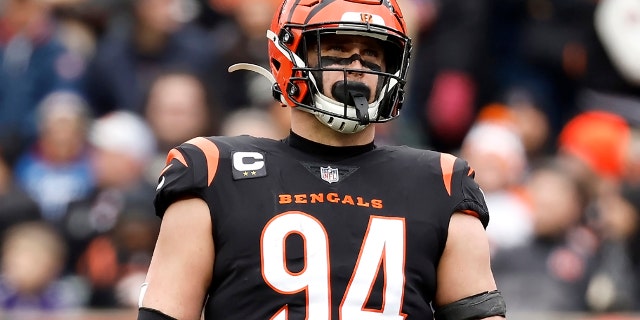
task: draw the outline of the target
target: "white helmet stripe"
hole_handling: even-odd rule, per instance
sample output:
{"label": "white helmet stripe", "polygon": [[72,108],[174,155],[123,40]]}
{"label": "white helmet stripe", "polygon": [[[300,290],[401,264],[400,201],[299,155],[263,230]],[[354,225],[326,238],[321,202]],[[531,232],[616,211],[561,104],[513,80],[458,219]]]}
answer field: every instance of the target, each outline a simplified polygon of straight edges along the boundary
{"label": "white helmet stripe", "polygon": [[[277,34],[270,30],[267,30],[267,31],[266,35],[268,39],[272,41],[278,50],[282,52],[284,56],[288,58],[296,67],[306,67],[306,65],[302,59],[294,53],[282,46]],[[290,56],[291,57],[292,55],[295,61],[291,61]]]}

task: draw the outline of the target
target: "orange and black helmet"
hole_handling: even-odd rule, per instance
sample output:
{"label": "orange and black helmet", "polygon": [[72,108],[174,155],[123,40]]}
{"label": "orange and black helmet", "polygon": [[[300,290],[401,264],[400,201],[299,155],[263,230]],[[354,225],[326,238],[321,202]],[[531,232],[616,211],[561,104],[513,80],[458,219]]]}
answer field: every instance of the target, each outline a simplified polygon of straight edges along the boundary
{"label": "orange and black helmet", "polygon": [[[271,72],[274,77],[273,89],[275,98],[288,106],[301,108],[316,115],[319,120],[339,132],[351,133],[360,131],[371,122],[386,122],[398,116],[404,97],[404,87],[406,80],[410,55],[411,44],[401,10],[395,0],[283,0],[273,19],[272,24],[267,33],[269,40],[269,56]],[[324,35],[350,35],[370,37],[380,42],[385,51],[385,70],[352,70],[345,68],[325,67],[321,65],[310,67],[307,60],[308,52],[306,47],[321,43]],[[379,83],[375,95],[375,101],[355,106],[353,100],[340,102],[325,96],[320,88],[322,71],[343,71],[346,80],[346,72],[355,71],[377,74]]]}

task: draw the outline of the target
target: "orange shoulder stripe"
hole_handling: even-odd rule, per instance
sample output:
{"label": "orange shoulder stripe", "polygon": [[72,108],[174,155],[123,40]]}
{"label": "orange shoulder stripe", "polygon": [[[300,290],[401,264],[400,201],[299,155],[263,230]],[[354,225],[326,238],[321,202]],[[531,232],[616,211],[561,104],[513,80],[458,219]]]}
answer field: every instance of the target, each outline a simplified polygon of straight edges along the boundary
{"label": "orange shoulder stripe", "polygon": [[207,177],[208,185],[211,185],[216,173],[218,167],[219,159],[219,150],[217,146],[211,141],[203,137],[198,137],[190,140],[185,143],[191,144],[201,149],[205,156],[206,161],[207,165]]}
{"label": "orange shoulder stripe", "polygon": [[455,160],[458,158],[450,154],[442,153],[440,158],[440,162],[442,171],[443,182],[448,194],[451,196],[451,186]]}
{"label": "orange shoulder stripe", "polygon": [[171,149],[173,150],[170,150],[167,157],[166,163],[167,167],[173,159],[175,159],[182,163],[185,167],[188,167],[188,165],[184,157],[181,152],[176,149]]}

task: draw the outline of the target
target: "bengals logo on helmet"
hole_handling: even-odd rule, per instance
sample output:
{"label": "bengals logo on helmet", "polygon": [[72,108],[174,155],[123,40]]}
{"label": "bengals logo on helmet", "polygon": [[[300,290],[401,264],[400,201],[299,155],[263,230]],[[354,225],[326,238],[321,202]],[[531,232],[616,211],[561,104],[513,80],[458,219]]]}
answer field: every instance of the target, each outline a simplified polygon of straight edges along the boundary
{"label": "bengals logo on helmet", "polygon": [[373,16],[371,14],[367,13],[361,13],[360,16],[362,22],[369,24],[371,23]]}

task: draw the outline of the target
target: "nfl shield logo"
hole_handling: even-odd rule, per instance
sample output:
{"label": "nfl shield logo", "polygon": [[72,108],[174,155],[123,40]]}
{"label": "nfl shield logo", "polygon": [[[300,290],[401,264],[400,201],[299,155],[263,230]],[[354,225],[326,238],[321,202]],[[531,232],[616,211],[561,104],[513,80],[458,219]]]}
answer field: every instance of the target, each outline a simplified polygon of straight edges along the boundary
{"label": "nfl shield logo", "polygon": [[333,168],[329,167],[322,167],[320,168],[321,174],[321,178],[326,181],[330,183],[338,182],[339,180],[339,171],[337,168]]}

